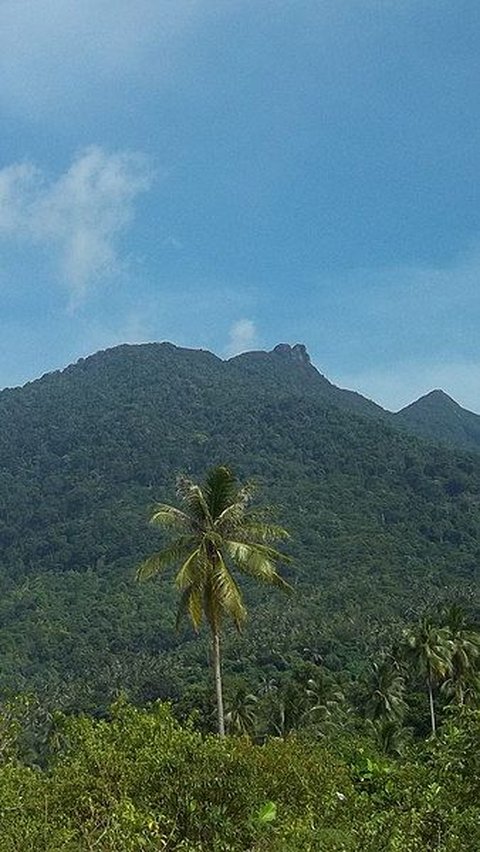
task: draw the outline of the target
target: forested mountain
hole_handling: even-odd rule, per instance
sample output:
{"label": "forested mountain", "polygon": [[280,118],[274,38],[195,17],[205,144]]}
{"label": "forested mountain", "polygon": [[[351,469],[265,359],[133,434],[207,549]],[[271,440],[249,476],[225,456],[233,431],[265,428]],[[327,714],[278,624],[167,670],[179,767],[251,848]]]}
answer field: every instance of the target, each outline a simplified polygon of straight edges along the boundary
{"label": "forested mountain", "polygon": [[441,390],[434,390],[393,415],[395,423],[402,424],[411,431],[420,436],[468,449],[480,451],[480,416],[473,413],[463,408],[450,397]]}
{"label": "forested mountain", "polygon": [[1,548],[0,689],[37,689],[64,706],[99,708],[108,703],[115,690],[124,687],[137,699],[193,694],[206,668],[205,644],[186,629],[177,636],[174,627],[174,593],[168,580],[138,586],[133,580],[136,563],[162,541],[146,521],[155,500],[173,501],[175,476],[180,470],[201,477],[212,464],[229,463],[241,479],[255,477],[263,500],[278,506],[279,522],[293,533],[290,551],[294,561],[286,573],[296,592],[288,599],[273,591],[249,591],[251,619],[243,637],[226,636],[226,668],[232,678],[240,673],[257,680],[315,648],[330,668],[356,670],[369,652],[390,638],[407,617],[451,596],[466,600],[471,610],[478,611],[480,507],[480,455],[426,443],[393,426],[392,416],[357,394],[335,388],[310,363],[304,347],[280,345],[271,353],[247,353],[226,362],[207,352],[181,349],[166,343],[109,349],[20,388],[0,393],[0,544]]}

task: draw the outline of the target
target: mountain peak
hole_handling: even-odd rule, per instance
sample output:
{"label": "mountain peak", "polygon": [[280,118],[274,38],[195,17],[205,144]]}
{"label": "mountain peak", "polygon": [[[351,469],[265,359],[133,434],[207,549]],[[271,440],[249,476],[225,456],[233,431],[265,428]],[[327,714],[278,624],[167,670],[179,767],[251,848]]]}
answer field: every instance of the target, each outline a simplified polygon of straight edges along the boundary
{"label": "mountain peak", "polygon": [[478,450],[480,443],[480,417],[476,414],[463,408],[443,390],[435,389],[421,397],[393,416],[394,420],[407,426],[409,430],[425,438],[444,442],[466,449]]}
{"label": "mountain peak", "polygon": [[274,348],[272,352],[291,359],[300,363],[308,365],[310,364],[310,357],[304,344],[297,343],[292,346],[287,343],[279,343]]}
{"label": "mountain peak", "polygon": [[456,401],[441,389],[434,389],[423,395],[400,411],[404,412],[425,409],[438,408],[438,406],[461,409],[461,407]]}

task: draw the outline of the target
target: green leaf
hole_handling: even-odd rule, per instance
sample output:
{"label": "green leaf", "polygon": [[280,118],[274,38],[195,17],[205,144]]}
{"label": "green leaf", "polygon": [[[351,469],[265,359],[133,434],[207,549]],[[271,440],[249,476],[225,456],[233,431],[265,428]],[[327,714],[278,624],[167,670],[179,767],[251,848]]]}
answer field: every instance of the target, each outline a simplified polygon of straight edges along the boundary
{"label": "green leaf", "polygon": [[277,815],[277,807],[276,803],[272,801],[268,801],[258,811],[256,819],[257,823],[262,825],[266,825],[272,822],[276,819]]}

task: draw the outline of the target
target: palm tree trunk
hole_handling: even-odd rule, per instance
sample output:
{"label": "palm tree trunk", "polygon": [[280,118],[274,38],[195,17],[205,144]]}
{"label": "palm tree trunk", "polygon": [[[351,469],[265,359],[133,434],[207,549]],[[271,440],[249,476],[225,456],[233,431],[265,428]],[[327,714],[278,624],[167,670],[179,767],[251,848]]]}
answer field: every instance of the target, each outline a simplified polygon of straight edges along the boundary
{"label": "palm tree trunk", "polygon": [[213,634],[212,646],[213,654],[213,661],[215,684],[217,709],[218,723],[218,732],[220,737],[225,737],[225,732],[224,709],[223,700],[222,681],[220,655],[220,637],[218,631],[214,631]]}
{"label": "palm tree trunk", "polygon": [[432,684],[430,676],[427,679],[427,683],[429,699],[430,714],[432,733],[435,737],[436,731],[436,725],[435,710],[434,705]]}

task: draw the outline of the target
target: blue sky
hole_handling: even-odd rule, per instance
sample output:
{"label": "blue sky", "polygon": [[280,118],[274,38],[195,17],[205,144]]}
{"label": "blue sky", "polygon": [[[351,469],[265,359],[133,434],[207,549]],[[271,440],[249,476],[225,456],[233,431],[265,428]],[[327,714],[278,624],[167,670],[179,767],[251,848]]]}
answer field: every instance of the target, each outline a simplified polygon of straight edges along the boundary
{"label": "blue sky", "polygon": [[432,388],[441,387],[470,409],[480,412],[480,220],[480,53],[480,3],[470,0],[228,0],[21,0],[4,0],[0,5],[0,387],[22,383],[104,347],[159,339],[209,349],[224,357],[249,348],[272,348],[278,341],[305,343],[316,366],[334,382],[361,391],[387,407],[398,408]]}

